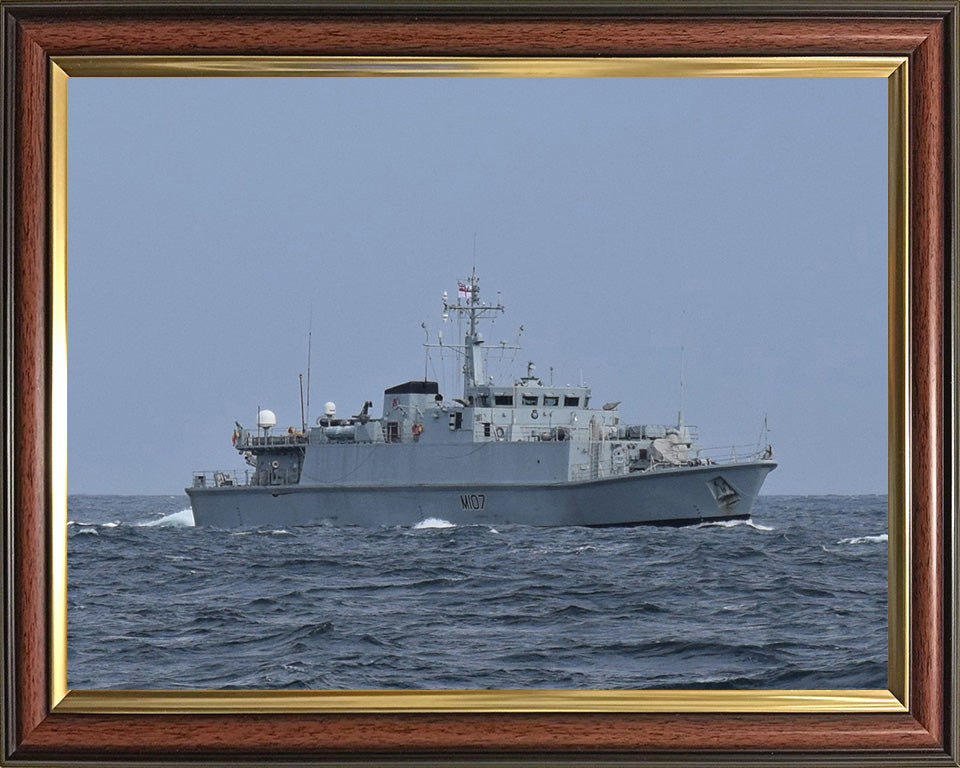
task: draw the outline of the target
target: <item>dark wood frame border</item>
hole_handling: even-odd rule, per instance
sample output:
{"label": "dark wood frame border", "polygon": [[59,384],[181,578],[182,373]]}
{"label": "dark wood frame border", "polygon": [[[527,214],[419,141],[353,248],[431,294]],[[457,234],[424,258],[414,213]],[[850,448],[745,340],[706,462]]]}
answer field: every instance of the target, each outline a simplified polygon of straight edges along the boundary
{"label": "dark wood frame border", "polygon": [[[311,0],[270,4],[232,0],[118,2],[87,0],[0,1],[2,119],[3,459],[3,727],[0,761],[13,765],[95,760],[100,763],[182,762],[452,763],[789,764],[958,765],[956,440],[957,218],[957,1],[762,2],[662,4],[600,1],[592,4],[462,2],[407,5],[375,0],[363,4]],[[889,55],[909,57],[911,410],[914,445],[912,471],[910,712],[899,714],[390,714],[92,715],[51,712],[48,694],[50,295],[48,196],[50,56],[107,54],[464,55],[482,56],[705,55]]]}

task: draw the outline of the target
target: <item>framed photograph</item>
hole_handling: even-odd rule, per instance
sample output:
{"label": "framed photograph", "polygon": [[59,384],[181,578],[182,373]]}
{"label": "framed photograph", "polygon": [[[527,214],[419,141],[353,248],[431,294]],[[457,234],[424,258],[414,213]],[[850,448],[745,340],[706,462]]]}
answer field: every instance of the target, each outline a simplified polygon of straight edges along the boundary
{"label": "framed photograph", "polygon": [[[957,766],[956,285],[956,3],[873,9],[862,5],[723,6],[710,12],[661,4],[567,5],[227,5],[129,4],[121,6],[3,2],[5,388],[4,755],[10,761],[394,762],[893,763],[918,759]],[[616,662],[594,647],[543,677],[522,653],[510,657],[499,677],[481,663],[460,672],[455,648],[425,667],[404,664],[407,645],[376,630],[403,617],[369,602],[379,667],[342,652],[328,677],[299,662],[271,666],[269,675],[176,671],[181,614],[170,608],[170,628],[140,626],[157,651],[155,667],[121,663],[123,638],[76,634],[67,649],[68,574],[86,585],[69,602],[72,617],[103,602],[85,582],[124,569],[149,604],[152,572],[195,586],[175,535],[157,568],[136,562],[129,524],[68,515],[67,493],[151,493],[150,466],[181,474],[192,498],[231,489],[244,471],[212,464],[248,444],[251,470],[274,477],[283,467],[256,462],[263,449],[308,439],[335,442],[366,425],[381,387],[385,412],[440,389],[465,410],[498,375],[485,360],[451,351],[464,328],[451,321],[481,289],[501,349],[487,356],[513,366],[522,333],[525,398],[555,386],[580,397],[588,375],[595,399],[639,390],[664,411],[679,406],[674,431],[626,433],[639,404],[606,403],[611,438],[668,458],[667,437],[686,437],[684,386],[716,414],[723,399],[694,377],[718,379],[725,347],[707,333],[736,336],[757,381],[744,397],[764,418],[763,365],[777,346],[781,378],[767,381],[809,421],[809,443],[786,445],[781,493],[802,493],[798,478],[817,475],[821,488],[877,493],[866,512],[833,502],[823,514],[882,516],[835,546],[872,546],[863,568],[887,561],[887,588],[837,626],[886,617],[886,664],[855,644],[820,675],[774,676],[756,660],[756,675],[683,658],[676,673]],[[602,372],[607,345],[591,350],[580,372],[569,349],[571,315],[584,335],[598,338],[615,325],[622,354],[646,356],[651,381],[621,389]],[[414,549],[460,545],[470,530],[450,531],[421,493]],[[285,628],[273,604],[248,629],[191,607],[190,620],[235,635],[238,650],[254,632]],[[780,258],[742,258],[743,240],[726,234],[762,219]],[[316,569],[323,542],[259,524],[261,540],[289,535],[305,569]],[[556,442],[551,402],[533,400],[529,425],[504,424]],[[479,180],[478,166],[499,170],[502,186],[459,187],[464,206],[450,205],[450,173]],[[240,531],[226,531],[216,545],[250,557],[249,511],[236,507]],[[507,540],[512,554],[528,545],[491,517],[471,551]],[[615,258],[592,257],[592,286],[575,276],[576,255],[552,261],[561,242],[581,255],[606,248]],[[603,533],[564,546],[586,559],[618,556]],[[192,513],[171,496],[137,525],[178,523]],[[428,444],[437,428],[424,416],[383,439]],[[779,456],[765,423],[754,459],[766,474]],[[283,576],[273,596],[302,612],[309,601]],[[328,314],[348,284],[355,318],[338,326]],[[806,321],[792,328],[778,314],[785,301],[811,304]],[[464,519],[484,518],[487,496],[462,492]],[[67,440],[67,302],[71,305],[70,449]],[[744,626],[750,610],[725,589],[732,626]],[[113,652],[117,663],[97,671],[89,638]],[[246,416],[230,410],[235,402],[276,395],[284,407],[257,399]],[[746,307],[759,336],[737,325],[733,305]],[[864,123],[843,123],[861,101],[873,110]],[[834,410],[812,407],[830,378]],[[560,609],[589,611],[596,588]],[[312,247],[324,249],[324,274],[314,283]],[[769,550],[777,534],[756,521],[752,530]],[[770,175],[791,188],[777,211]],[[325,212],[313,229],[297,231],[312,206]],[[672,217],[674,235],[664,239],[652,220]],[[658,190],[646,198],[637,177],[648,171]],[[648,134],[626,105],[644,103]],[[741,491],[715,484],[718,506]],[[798,600],[828,599],[812,582]],[[219,605],[244,593],[210,591]],[[759,116],[744,131],[736,112]],[[315,123],[316,154],[303,143]],[[731,405],[724,429],[744,414]],[[829,581],[829,564],[809,572]],[[277,498],[284,486],[261,479]]]}

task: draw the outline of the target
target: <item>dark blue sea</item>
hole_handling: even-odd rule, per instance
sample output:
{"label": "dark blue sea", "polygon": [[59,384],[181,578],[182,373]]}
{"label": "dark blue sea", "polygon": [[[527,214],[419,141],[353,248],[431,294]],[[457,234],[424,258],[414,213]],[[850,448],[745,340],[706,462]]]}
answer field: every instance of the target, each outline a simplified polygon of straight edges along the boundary
{"label": "dark blue sea", "polygon": [[75,689],[602,689],[697,688],[762,689],[886,689],[887,666],[887,501],[885,496],[762,496],[751,521],[678,528],[641,527],[608,529],[453,526],[432,519],[412,528],[371,529],[325,527],[227,531],[194,527],[186,496],[71,496],[68,505],[68,685]]}

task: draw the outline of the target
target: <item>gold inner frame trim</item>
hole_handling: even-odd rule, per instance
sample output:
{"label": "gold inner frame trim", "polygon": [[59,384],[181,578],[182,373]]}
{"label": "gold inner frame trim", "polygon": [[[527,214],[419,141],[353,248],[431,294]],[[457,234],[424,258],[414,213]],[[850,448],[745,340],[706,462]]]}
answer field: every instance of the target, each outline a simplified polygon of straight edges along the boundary
{"label": "gold inner frame trim", "polygon": [[140,714],[149,713],[357,713],[465,712],[554,713],[572,712],[693,713],[804,712],[904,712],[903,708],[890,691],[725,691],[719,690],[689,691],[562,691],[558,690],[514,691],[434,691],[200,691],[192,692],[156,691],[72,691],[56,708],[56,712]]}
{"label": "gold inner frame trim", "polygon": [[[50,103],[51,369],[50,652],[50,704],[55,713],[211,713],[566,712],[777,713],[906,712],[909,706],[909,571],[910,513],[909,339],[908,70],[906,57],[789,57],[605,58],[279,57],[62,56],[52,58],[49,85]],[[272,76],[703,77],[879,77],[888,78],[888,475],[889,479],[888,690],[771,690],[561,691],[70,691],[67,687],[66,513],[67,491],[67,211],[67,82],[69,77]]]}
{"label": "gold inner frame trim", "polygon": [[62,56],[53,60],[71,76],[446,76],[531,77],[713,77],[740,76],[798,77],[888,77],[906,61],[903,57],[746,57],[576,58],[376,57],[255,57],[233,56],[189,57],[167,56]]}
{"label": "gold inner frame trim", "polygon": [[909,624],[911,527],[910,498],[910,457],[912,453],[909,360],[910,327],[909,260],[909,176],[908,127],[909,77],[908,62],[904,63],[888,77],[888,502],[888,687],[905,705],[909,705],[909,665],[910,639]]}
{"label": "gold inner frame trim", "polygon": [[66,250],[67,213],[66,209],[67,143],[67,75],[60,67],[51,63],[50,78],[50,185],[51,301],[52,307],[50,435],[51,466],[50,487],[51,496],[50,521],[50,570],[52,590],[50,608],[50,637],[52,703],[56,703],[67,689],[66,635],[67,631],[66,575],[67,471],[67,345],[66,322],[67,270]]}

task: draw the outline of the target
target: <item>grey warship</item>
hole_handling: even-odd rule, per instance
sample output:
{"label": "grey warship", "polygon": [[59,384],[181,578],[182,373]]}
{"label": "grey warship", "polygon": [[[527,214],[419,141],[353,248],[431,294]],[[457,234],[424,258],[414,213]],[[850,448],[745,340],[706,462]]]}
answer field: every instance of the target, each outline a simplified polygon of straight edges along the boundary
{"label": "grey warship", "polygon": [[435,380],[410,380],[384,390],[381,417],[370,416],[371,400],[354,416],[338,419],[334,403],[327,403],[317,423],[277,433],[274,413],[259,409],[256,428],[236,427],[232,442],[250,469],[195,472],[188,493],[196,525],[223,528],[245,528],[306,525],[411,526],[432,518],[459,525],[603,526],[680,525],[748,518],[766,475],[777,466],[768,443],[749,456],[707,457],[696,441],[697,429],[683,423],[682,413],[675,424],[622,424],[617,401],[591,408],[591,390],[585,386],[553,386],[534,376],[532,363],[524,376],[507,385],[497,385],[484,374],[484,349],[480,323],[505,311],[501,303],[482,303],[476,272],[459,284],[455,300],[443,296],[444,317],[456,313],[464,320],[462,397],[445,398]]}

